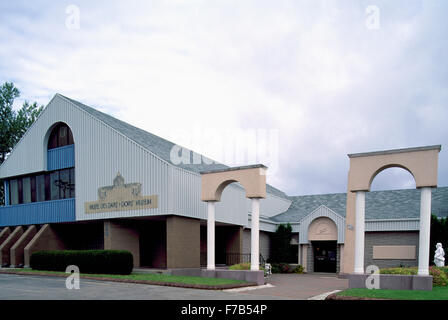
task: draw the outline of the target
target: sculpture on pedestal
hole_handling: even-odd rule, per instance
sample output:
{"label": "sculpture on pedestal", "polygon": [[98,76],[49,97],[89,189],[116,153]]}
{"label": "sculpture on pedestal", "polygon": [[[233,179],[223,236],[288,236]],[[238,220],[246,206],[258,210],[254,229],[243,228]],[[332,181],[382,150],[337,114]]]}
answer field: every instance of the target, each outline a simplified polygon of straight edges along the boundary
{"label": "sculpture on pedestal", "polygon": [[434,257],[434,261],[435,265],[439,267],[443,267],[444,265],[445,258],[444,257],[444,250],[441,243],[437,243],[436,246],[437,249],[436,249]]}

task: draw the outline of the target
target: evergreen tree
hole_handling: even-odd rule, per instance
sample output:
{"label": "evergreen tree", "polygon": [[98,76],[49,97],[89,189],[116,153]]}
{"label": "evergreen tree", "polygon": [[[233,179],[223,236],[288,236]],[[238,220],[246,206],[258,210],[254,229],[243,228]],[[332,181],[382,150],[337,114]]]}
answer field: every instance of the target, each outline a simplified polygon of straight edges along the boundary
{"label": "evergreen tree", "polygon": [[291,260],[291,244],[290,244],[292,236],[292,226],[288,223],[286,224],[280,224],[277,228],[276,232],[272,237],[272,241],[271,260],[273,263],[277,263],[288,262]]}

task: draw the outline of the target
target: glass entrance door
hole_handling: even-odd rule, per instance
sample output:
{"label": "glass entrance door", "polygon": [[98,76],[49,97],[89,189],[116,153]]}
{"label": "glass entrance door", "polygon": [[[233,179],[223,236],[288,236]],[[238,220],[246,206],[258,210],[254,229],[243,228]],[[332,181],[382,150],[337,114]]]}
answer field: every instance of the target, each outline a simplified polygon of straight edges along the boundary
{"label": "glass entrance door", "polygon": [[337,248],[337,241],[312,241],[313,248],[314,262],[314,272],[329,272],[334,273],[336,272]]}

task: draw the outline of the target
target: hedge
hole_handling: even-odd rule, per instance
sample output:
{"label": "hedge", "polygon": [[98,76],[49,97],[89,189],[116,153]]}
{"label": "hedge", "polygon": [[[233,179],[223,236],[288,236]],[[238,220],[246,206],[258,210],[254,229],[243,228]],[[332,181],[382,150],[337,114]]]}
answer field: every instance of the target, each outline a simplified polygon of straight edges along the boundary
{"label": "hedge", "polygon": [[300,265],[293,265],[286,263],[272,263],[272,273],[293,273],[302,274],[304,271],[303,267]]}
{"label": "hedge", "polygon": [[[429,273],[433,278],[433,286],[448,286],[448,270],[446,267],[442,267],[430,266],[429,269]],[[380,269],[380,274],[391,274],[412,275],[417,275],[418,271],[418,267],[408,267],[406,268],[398,267],[396,268],[390,268]]]}
{"label": "hedge", "polygon": [[67,266],[72,265],[76,265],[79,269],[81,273],[108,274],[120,274],[125,275],[131,273],[133,268],[133,256],[129,251],[119,250],[46,250],[34,252],[31,256],[30,261],[30,267],[35,270],[58,271],[66,271]]}

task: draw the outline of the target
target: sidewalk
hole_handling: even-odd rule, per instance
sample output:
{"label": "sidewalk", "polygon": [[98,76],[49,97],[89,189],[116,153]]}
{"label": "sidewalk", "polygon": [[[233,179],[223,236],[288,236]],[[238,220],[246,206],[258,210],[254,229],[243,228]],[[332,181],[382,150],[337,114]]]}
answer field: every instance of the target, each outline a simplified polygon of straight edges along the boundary
{"label": "sidewalk", "polygon": [[338,278],[336,274],[314,273],[309,274],[272,274],[268,282],[273,286],[271,287],[254,290],[246,291],[243,293],[250,294],[273,296],[292,299],[306,299],[329,292],[337,290],[344,290],[348,288],[348,280]]}

